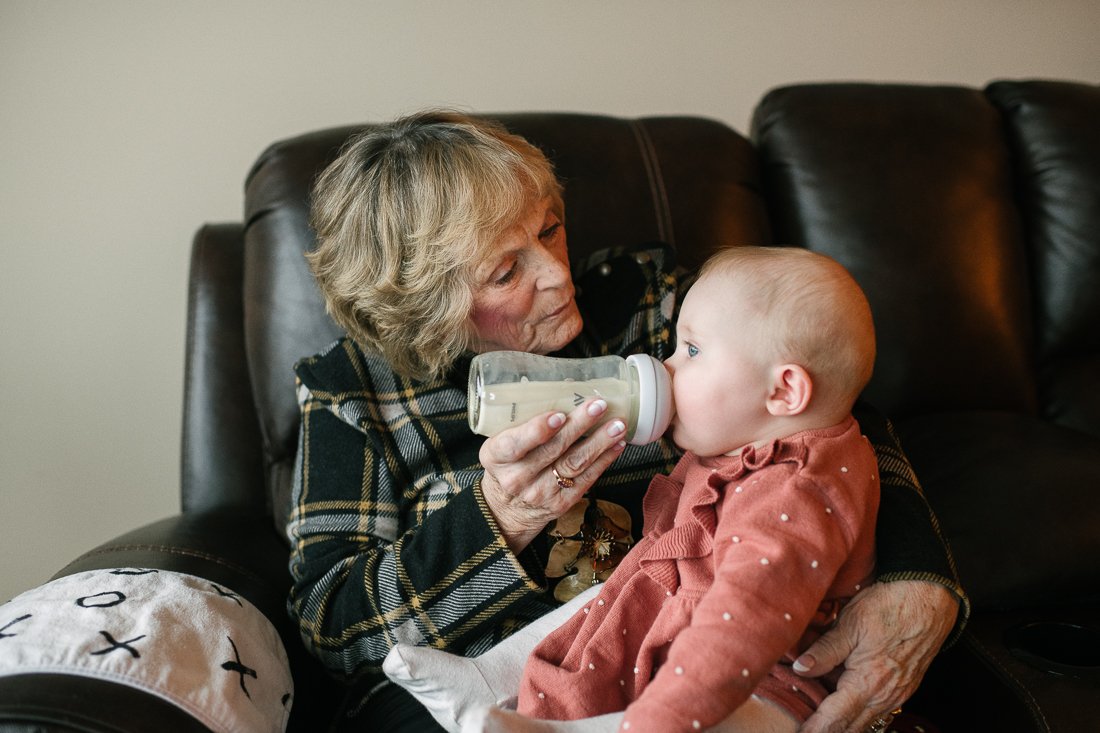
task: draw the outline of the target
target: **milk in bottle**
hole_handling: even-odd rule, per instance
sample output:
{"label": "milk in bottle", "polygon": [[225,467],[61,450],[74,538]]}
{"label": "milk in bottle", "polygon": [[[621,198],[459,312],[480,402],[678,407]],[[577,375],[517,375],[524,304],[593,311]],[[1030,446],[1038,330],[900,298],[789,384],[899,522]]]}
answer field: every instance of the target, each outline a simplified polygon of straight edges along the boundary
{"label": "milk in bottle", "polygon": [[557,358],[512,351],[499,351],[477,355],[471,366],[469,388],[469,424],[474,433],[490,436],[520,424],[539,414],[551,411],[568,412],[589,398],[601,397],[609,404],[603,422],[618,418],[627,426],[627,442],[640,445],[657,439],[666,431],[671,415],[671,391],[668,373],[659,361],[645,355],[634,355],[625,359],[615,356],[575,359]]}

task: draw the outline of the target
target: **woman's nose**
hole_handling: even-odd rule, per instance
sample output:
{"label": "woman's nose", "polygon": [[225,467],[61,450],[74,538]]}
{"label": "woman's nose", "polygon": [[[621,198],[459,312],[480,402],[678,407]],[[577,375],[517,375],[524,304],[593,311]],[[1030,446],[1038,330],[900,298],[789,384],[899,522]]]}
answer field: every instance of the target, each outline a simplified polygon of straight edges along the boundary
{"label": "woman's nose", "polygon": [[561,287],[571,281],[571,272],[567,263],[562,261],[551,252],[540,248],[540,259],[538,265],[538,286],[542,289]]}

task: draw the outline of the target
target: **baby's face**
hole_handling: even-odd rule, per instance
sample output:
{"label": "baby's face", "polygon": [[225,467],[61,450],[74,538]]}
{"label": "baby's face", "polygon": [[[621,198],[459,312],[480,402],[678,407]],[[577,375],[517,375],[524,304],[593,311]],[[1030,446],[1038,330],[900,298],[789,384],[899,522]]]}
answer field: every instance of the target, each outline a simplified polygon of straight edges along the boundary
{"label": "baby's face", "polygon": [[665,363],[671,375],[675,409],[672,425],[672,438],[678,446],[702,456],[716,456],[738,450],[759,438],[769,417],[766,407],[769,379],[769,366],[747,335],[745,326],[754,316],[744,299],[731,292],[732,285],[718,270],[701,278],[686,294],[677,323],[677,349]]}

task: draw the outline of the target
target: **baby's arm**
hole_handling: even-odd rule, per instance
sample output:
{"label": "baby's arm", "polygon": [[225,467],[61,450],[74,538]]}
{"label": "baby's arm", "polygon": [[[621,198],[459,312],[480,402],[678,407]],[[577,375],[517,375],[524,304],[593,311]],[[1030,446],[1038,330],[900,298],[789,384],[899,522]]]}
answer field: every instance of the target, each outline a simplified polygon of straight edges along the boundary
{"label": "baby's arm", "polygon": [[839,518],[848,512],[834,511],[824,496],[773,466],[727,487],[713,541],[717,577],[694,609],[690,625],[678,632],[669,650],[668,657],[639,698],[627,708],[624,723],[631,723],[632,730],[661,731],[704,729],[721,721],[746,700],[779,659],[798,643],[853,543]]}

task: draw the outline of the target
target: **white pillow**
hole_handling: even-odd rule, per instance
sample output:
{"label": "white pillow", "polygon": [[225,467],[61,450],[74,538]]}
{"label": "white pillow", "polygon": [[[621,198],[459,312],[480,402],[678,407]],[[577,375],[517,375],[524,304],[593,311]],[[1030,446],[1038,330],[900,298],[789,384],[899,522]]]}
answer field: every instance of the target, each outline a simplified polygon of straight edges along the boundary
{"label": "white pillow", "polygon": [[0,676],[31,673],[57,673],[87,676],[136,687],[177,705],[217,733],[236,731],[282,732],[286,727],[293,696],[293,683],[285,650],[274,627],[256,607],[230,590],[202,578],[163,570],[123,568],[85,572],[60,578],[22,594],[0,607]]}

